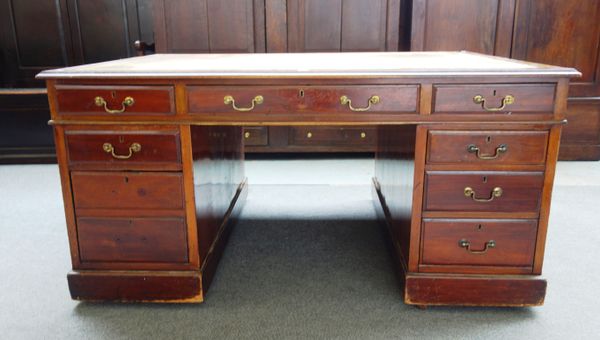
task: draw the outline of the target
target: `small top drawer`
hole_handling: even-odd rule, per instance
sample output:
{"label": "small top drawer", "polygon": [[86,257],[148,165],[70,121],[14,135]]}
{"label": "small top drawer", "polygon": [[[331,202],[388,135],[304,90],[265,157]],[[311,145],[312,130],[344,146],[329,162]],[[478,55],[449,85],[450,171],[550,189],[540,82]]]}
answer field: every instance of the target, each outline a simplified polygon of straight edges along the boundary
{"label": "small top drawer", "polygon": [[66,130],[65,135],[66,146],[70,165],[105,165],[113,167],[130,168],[143,168],[149,165],[161,165],[172,164],[180,166],[181,162],[181,156],[179,132],[175,130],[143,131],[120,131],[110,130],[106,131],[94,130]]}
{"label": "small top drawer", "polygon": [[82,86],[59,85],[56,88],[57,108],[58,114],[66,115],[67,114],[83,114],[106,115],[122,116],[131,115],[154,115],[175,114],[174,93],[173,87],[169,86]]}
{"label": "small top drawer", "polygon": [[317,86],[297,87],[289,86],[285,87],[265,86],[260,87],[228,86],[188,86],[188,104],[190,113],[197,114],[232,113],[285,114],[298,112],[315,113],[413,113],[417,113],[418,85],[385,85],[363,86]]}
{"label": "small top drawer", "polygon": [[530,164],[540,165],[545,163],[548,138],[548,131],[460,131],[430,130],[429,135],[427,162],[433,164],[465,163],[500,164]]}
{"label": "small top drawer", "polygon": [[517,112],[530,112],[551,114],[554,110],[555,84],[479,84],[475,85],[438,85],[434,86],[434,100],[432,113],[499,113],[503,114]]}

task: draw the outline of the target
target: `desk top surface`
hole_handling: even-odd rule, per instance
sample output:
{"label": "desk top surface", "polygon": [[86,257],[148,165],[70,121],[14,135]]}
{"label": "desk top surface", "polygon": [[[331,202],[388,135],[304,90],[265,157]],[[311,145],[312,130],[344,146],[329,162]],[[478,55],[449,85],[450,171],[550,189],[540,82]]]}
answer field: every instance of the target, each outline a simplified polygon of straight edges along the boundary
{"label": "desk top surface", "polygon": [[372,77],[416,77],[463,76],[484,76],[493,75],[526,76],[533,75],[569,77],[580,76],[579,72],[574,69],[533,63],[469,52],[362,52],[360,53],[285,53],[263,54],[158,54],[44,71],[37,76],[42,79],[97,78],[179,78],[202,77],[210,78],[301,77],[347,77],[351,76]]}

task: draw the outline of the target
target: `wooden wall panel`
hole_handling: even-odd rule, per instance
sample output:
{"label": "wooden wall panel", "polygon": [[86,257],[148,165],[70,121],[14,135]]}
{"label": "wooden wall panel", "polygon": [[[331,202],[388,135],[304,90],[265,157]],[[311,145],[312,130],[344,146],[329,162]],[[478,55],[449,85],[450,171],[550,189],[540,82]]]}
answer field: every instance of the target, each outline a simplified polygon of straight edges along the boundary
{"label": "wooden wall panel", "polygon": [[352,0],[299,0],[297,1],[287,1],[287,17],[288,27],[287,44],[288,52],[306,52],[375,51],[397,51],[399,47],[401,0],[374,0],[370,1]]}
{"label": "wooden wall panel", "polygon": [[5,0],[0,3],[0,60],[2,61],[0,79],[3,87],[43,87],[43,82],[33,80],[34,75],[45,69],[66,66],[70,65],[70,34],[64,27],[69,24],[66,14],[66,4],[64,0],[46,1],[24,0]]}
{"label": "wooden wall panel", "polygon": [[115,0],[93,1],[68,0],[69,15],[73,37],[74,53],[74,64],[81,64],[112,60],[135,55],[134,42],[139,35],[138,17],[136,11],[136,0]]}
{"label": "wooden wall panel", "polygon": [[574,79],[570,91],[570,96],[600,96],[600,2],[596,0],[563,1],[553,0],[519,0],[515,18],[516,26],[512,57],[537,62],[573,67],[579,70],[584,75],[579,79]]}
{"label": "wooden wall panel", "polygon": [[512,33],[512,14],[514,10],[514,0],[413,0],[412,34],[411,39],[411,50],[420,51],[446,51],[467,50],[482,53],[508,56],[510,52],[510,44]]}
{"label": "wooden wall panel", "polygon": [[156,45],[157,52],[184,53],[248,53],[265,51],[265,0],[185,0],[168,2],[164,0],[154,0],[154,6]]}

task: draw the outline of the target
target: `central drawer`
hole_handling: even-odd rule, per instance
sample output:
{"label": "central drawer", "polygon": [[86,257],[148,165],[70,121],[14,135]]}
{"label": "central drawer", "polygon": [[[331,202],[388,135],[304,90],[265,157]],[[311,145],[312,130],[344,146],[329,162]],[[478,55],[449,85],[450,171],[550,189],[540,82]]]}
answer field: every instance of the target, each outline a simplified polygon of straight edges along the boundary
{"label": "central drawer", "polygon": [[183,184],[183,177],[181,173],[146,172],[98,172],[72,171],[71,176],[75,209],[114,209],[134,211],[153,209],[182,209],[184,205]]}
{"label": "central drawer", "polygon": [[280,86],[188,86],[188,105],[190,114],[232,113],[285,114],[300,112],[309,113],[360,113],[365,114],[373,112],[378,113],[417,113],[418,85],[378,85],[366,86],[358,85],[354,86],[310,86],[304,87]]}
{"label": "central drawer", "polygon": [[502,212],[538,212],[540,207],[540,199],[543,182],[543,172],[511,172],[489,171],[467,171],[463,172],[447,171],[426,171],[425,210],[430,211],[469,211]]}

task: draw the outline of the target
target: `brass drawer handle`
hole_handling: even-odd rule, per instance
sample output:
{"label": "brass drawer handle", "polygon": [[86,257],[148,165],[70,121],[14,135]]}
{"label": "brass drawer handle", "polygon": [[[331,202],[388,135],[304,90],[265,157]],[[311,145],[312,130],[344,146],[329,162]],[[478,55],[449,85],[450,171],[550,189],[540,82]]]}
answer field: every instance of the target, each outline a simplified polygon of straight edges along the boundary
{"label": "brass drawer handle", "polygon": [[506,153],[508,148],[506,144],[502,144],[497,147],[495,151],[495,154],[491,155],[481,155],[480,150],[476,145],[472,144],[471,144],[467,146],[467,151],[470,153],[475,153],[477,158],[484,160],[491,160],[495,159],[499,157],[501,153]]}
{"label": "brass drawer handle", "polygon": [[501,105],[500,107],[492,108],[487,107],[486,104],[486,98],[481,95],[477,95],[473,97],[473,102],[476,104],[481,104],[481,106],[484,110],[492,112],[500,111],[504,110],[507,105],[514,104],[515,100],[514,96],[510,95],[507,95],[502,98]]}
{"label": "brass drawer handle", "polygon": [[250,132],[245,132],[244,135],[245,140],[246,139],[250,138],[251,135]]}
{"label": "brass drawer handle", "polygon": [[113,158],[118,159],[127,159],[131,158],[134,152],[138,152],[141,151],[141,145],[138,143],[132,143],[129,148],[129,154],[127,155],[119,155],[115,154],[115,150],[112,144],[110,143],[104,143],[103,146],[103,150],[106,152],[111,154]]}
{"label": "brass drawer handle", "polygon": [[471,197],[473,201],[480,202],[490,202],[494,200],[494,198],[501,197],[503,193],[503,191],[501,187],[495,187],[490,194],[490,198],[479,198],[475,197],[476,195],[475,191],[470,187],[465,187],[464,190],[464,195],[467,197]]}
{"label": "brass drawer handle", "polygon": [[122,104],[121,109],[110,109],[107,107],[107,103],[105,99],[103,97],[99,96],[95,98],[95,105],[100,107],[104,107],[105,112],[109,113],[110,114],[116,114],[125,112],[127,107],[133,106],[135,102],[133,97],[128,96],[123,100]]}
{"label": "brass drawer handle", "polygon": [[233,97],[229,95],[228,95],[224,97],[224,103],[225,105],[229,105],[231,104],[234,110],[239,111],[245,112],[253,110],[255,108],[255,104],[262,104],[264,101],[264,97],[260,95],[255,96],[252,100],[251,102],[251,106],[249,107],[241,108],[236,106],[235,101]]}
{"label": "brass drawer handle", "polygon": [[340,97],[340,104],[343,105],[348,105],[349,109],[356,112],[360,112],[367,111],[371,109],[371,105],[378,104],[380,101],[380,97],[376,95],[371,96],[368,101],[368,105],[366,107],[360,108],[356,108],[352,106],[352,102],[350,98],[348,96],[344,95]]}
{"label": "brass drawer handle", "polygon": [[485,243],[485,245],[484,249],[480,250],[474,250],[470,249],[471,245],[469,241],[465,239],[461,239],[458,243],[460,248],[461,247],[466,249],[465,250],[472,254],[480,255],[481,254],[485,254],[489,249],[493,248],[497,245],[496,244],[494,240],[491,240]]}

